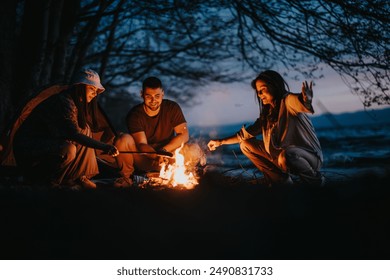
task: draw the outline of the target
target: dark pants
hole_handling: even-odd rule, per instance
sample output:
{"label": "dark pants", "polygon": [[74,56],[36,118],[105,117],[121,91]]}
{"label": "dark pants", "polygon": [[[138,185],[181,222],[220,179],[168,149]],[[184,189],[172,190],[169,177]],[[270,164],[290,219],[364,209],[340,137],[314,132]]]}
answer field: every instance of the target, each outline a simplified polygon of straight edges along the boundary
{"label": "dark pants", "polygon": [[289,173],[297,175],[301,178],[302,182],[309,184],[320,185],[321,183],[321,174],[319,171],[322,164],[320,159],[316,154],[296,146],[287,147],[286,149],[281,151],[281,153],[273,158],[269,155],[265,149],[263,141],[252,138],[251,139],[241,142],[240,147],[243,154],[247,156],[256,167],[263,173],[265,178],[272,184],[276,184],[281,183],[288,179]]}

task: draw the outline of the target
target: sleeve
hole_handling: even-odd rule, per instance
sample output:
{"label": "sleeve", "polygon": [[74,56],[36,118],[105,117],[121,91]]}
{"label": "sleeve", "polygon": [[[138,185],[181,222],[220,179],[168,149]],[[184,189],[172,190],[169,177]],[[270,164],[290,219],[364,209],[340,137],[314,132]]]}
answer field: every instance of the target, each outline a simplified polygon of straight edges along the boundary
{"label": "sleeve", "polygon": [[242,126],[241,130],[239,132],[238,131],[236,135],[240,143],[241,143],[241,142],[254,137],[254,136],[249,133],[246,129],[245,126]]}
{"label": "sleeve", "polygon": [[246,129],[245,124],[241,129],[236,135],[239,140],[239,142],[252,138],[260,134],[261,134],[261,132],[260,119],[258,118],[254,123],[247,128]]}
{"label": "sleeve", "polygon": [[261,123],[260,118],[257,118],[255,122],[251,125],[246,128],[246,130],[249,134],[253,135],[253,137],[261,134],[262,132],[261,127]]}
{"label": "sleeve", "polygon": [[182,111],[180,107],[177,103],[172,103],[172,108],[170,111],[172,112],[172,116],[171,121],[172,127],[176,127],[176,126],[181,124],[186,123],[186,120]]}
{"label": "sleeve", "polygon": [[77,108],[72,100],[70,100],[67,98],[65,102],[63,104],[63,110],[62,114],[63,114],[64,123],[63,123],[65,131],[72,137],[77,134],[81,131],[79,126],[78,123],[78,112]]}
{"label": "sleeve", "polygon": [[285,98],[285,104],[287,109],[291,114],[296,115],[299,113],[314,113],[314,111],[310,102],[310,107],[309,105],[305,106],[302,99],[301,94],[288,94]]}
{"label": "sleeve", "polygon": [[43,117],[45,122],[52,133],[58,137],[61,137],[67,139],[73,139],[74,135],[80,132],[80,128],[78,124],[78,111],[73,101],[65,96],[55,96],[48,101],[43,108]]}
{"label": "sleeve", "polygon": [[134,107],[134,108],[130,110],[126,118],[126,122],[128,130],[130,134],[135,133],[142,131],[144,131],[144,128],[142,120],[143,119],[136,107]]}

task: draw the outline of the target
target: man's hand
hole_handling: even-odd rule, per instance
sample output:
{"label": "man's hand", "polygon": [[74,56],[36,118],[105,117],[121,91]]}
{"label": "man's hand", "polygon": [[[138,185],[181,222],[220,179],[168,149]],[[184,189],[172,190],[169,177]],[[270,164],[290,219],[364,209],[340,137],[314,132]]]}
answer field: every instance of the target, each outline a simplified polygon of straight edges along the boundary
{"label": "man's hand", "polygon": [[158,159],[159,166],[162,166],[163,164],[167,166],[167,165],[171,165],[174,164],[175,160],[174,158],[170,158],[162,156],[159,156]]}
{"label": "man's hand", "polygon": [[159,156],[168,157],[172,158],[173,157],[173,153],[169,152],[164,149],[160,149],[156,151],[157,155]]}

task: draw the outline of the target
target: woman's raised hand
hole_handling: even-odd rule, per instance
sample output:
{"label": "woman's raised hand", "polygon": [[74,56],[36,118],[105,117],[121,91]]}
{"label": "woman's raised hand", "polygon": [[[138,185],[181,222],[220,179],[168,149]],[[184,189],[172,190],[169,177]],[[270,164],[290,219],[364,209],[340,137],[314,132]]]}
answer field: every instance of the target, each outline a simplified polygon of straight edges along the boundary
{"label": "woman's raised hand", "polygon": [[309,85],[306,80],[302,84],[302,93],[303,101],[308,104],[311,104],[313,97],[313,88],[312,90],[313,81],[312,83],[311,81]]}

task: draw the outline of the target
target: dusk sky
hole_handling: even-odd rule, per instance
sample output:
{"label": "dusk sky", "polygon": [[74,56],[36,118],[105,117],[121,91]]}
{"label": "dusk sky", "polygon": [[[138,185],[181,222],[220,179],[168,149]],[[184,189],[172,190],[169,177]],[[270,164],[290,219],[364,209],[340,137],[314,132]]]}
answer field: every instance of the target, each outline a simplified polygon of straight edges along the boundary
{"label": "dusk sky", "polygon": [[[203,103],[192,108],[183,108],[185,116],[189,125],[212,126],[241,123],[249,123],[255,120],[258,116],[259,112],[258,105],[254,98],[254,92],[250,85],[251,78],[240,83],[228,84],[215,84],[203,88],[204,92],[200,94],[201,98],[198,99]],[[363,110],[364,108],[362,103],[358,96],[351,93],[350,89],[345,85],[337,73],[330,69],[323,72],[324,78],[314,81],[315,84],[313,88],[314,94],[313,104],[315,111],[314,117],[325,113],[318,103],[321,102],[328,111],[334,114]],[[301,88],[301,81],[298,81],[286,79],[292,92],[300,92]],[[368,109],[382,108],[389,108],[390,106],[373,106]]]}

